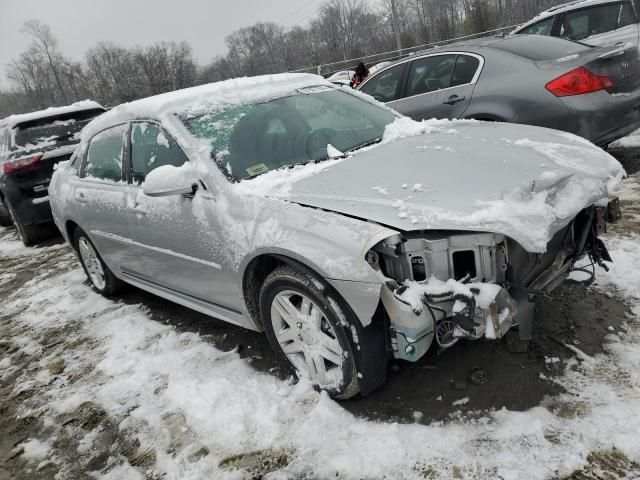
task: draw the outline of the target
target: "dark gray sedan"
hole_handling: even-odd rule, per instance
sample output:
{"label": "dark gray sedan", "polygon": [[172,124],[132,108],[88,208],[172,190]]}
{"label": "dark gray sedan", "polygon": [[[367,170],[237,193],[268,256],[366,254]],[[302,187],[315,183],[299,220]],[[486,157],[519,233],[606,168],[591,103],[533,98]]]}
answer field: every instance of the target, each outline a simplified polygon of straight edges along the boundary
{"label": "dark gray sedan", "polygon": [[450,46],[446,49],[435,49],[400,60],[368,78],[359,89],[396,110],[417,120],[432,118],[467,118],[528,124],[559,129],[580,135],[598,145],[604,146],[640,127],[640,61],[636,46],[594,47],[563,39],[530,35],[518,35],[504,38],[481,39]]}

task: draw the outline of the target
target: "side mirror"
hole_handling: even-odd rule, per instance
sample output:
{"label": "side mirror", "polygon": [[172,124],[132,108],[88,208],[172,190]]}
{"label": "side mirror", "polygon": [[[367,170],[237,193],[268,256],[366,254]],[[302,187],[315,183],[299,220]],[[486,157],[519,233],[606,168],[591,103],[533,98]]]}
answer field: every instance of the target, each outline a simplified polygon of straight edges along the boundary
{"label": "side mirror", "polygon": [[199,180],[193,168],[188,162],[180,167],[176,167],[171,165],[165,165],[157,168],[150,172],[142,185],[144,194],[151,197],[158,197],[180,195],[194,195],[197,189]]}

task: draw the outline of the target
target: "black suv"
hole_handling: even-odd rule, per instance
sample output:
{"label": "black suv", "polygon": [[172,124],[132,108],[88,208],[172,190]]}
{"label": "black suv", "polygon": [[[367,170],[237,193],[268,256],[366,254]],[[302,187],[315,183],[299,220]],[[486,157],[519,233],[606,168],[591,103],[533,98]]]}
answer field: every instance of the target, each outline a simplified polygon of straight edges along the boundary
{"label": "black suv", "polygon": [[0,226],[8,226],[13,223],[23,243],[28,246],[46,238],[55,232],[48,196],[48,187],[55,164],[70,157],[79,142],[79,133],[88,122],[106,110],[94,101],[82,101],[69,106],[52,108],[27,114],[12,115],[0,121]]}

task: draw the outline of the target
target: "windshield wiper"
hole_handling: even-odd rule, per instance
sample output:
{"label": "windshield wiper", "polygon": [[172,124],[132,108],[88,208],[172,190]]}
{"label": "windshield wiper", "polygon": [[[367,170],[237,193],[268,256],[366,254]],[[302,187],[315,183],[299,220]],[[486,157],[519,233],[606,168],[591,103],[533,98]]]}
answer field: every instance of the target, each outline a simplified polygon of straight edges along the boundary
{"label": "windshield wiper", "polygon": [[350,153],[357,150],[379,143],[382,141],[382,137],[379,137],[372,140],[364,142],[346,151],[345,153]]}
{"label": "windshield wiper", "polygon": [[312,160],[313,163],[317,163],[328,160],[333,159],[343,159],[348,157],[348,154],[358,150],[378,143],[382,141],[382,137],[378,137],[378,138],[364,142],[353,147],[345,151],[340,155],[323,157],[319,159]]}

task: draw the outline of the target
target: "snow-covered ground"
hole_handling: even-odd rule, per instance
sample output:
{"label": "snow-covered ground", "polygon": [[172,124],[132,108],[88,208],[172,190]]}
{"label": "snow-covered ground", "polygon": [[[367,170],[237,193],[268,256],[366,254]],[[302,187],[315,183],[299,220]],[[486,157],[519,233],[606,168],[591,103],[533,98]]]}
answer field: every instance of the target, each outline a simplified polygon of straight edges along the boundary
{"label": "snow-covered ground", "polygon": [[[5,335],[3,342],[12,344],[0,359],[0,382],[16,378],[10,397],[21,398],[22,393],[35,391],[18,408],[18,416],[41,418],[47,434],[27,439],[15,447],[36,473],[54,465],[59,478],[73,478],[78,465],[85,465],[106,441],[110,428],[129,441],[127,448],[112,449],[103,466],[95,472],[96,478],[239,479],[268,472],[266,478],[369,478],[469,478],[538,479],[565,476],[600,458],[629,458],[617,473],[630,479],[640,476],[632,462],[640,460],[640,235],[627,232],[608,234],[605,240],[615,261],[609,273],[599,272],[595,288],[623,298],[631,308],[626,328],[605,338],[605,354],[589,356],[572,346],[577,357],[564,365],[564,373],[556,380],[567,391],[525,412],[502,410],[455,416],[449,421],[422,424],[418,414],[414,424],[375,422],[355,417],[325,395],[256,370],[235,352],[220,351],[195,332],[181,333],[173,327],[154,322],[143,307],[103,298],[89,288],[71,250],[63,246],[28,249],[20,246],[14,234],[0,228],[0,256],[7,267],[0,275],[0,287],[12,281],[16,286],[0,303]],[[61,437],[75,436],[76,466],[58,450]],[[639,190],[634,177],[622,189],[623,199],[635,200]],[[34,278],[21,285],[15,279],[25,265],[37,269]]]}
{"label": "snow-covered ground", "polygon": [[637,130],[630,135],[614,142],[609,146],[612,148],[633,148],[640,147],[640,130]]}

